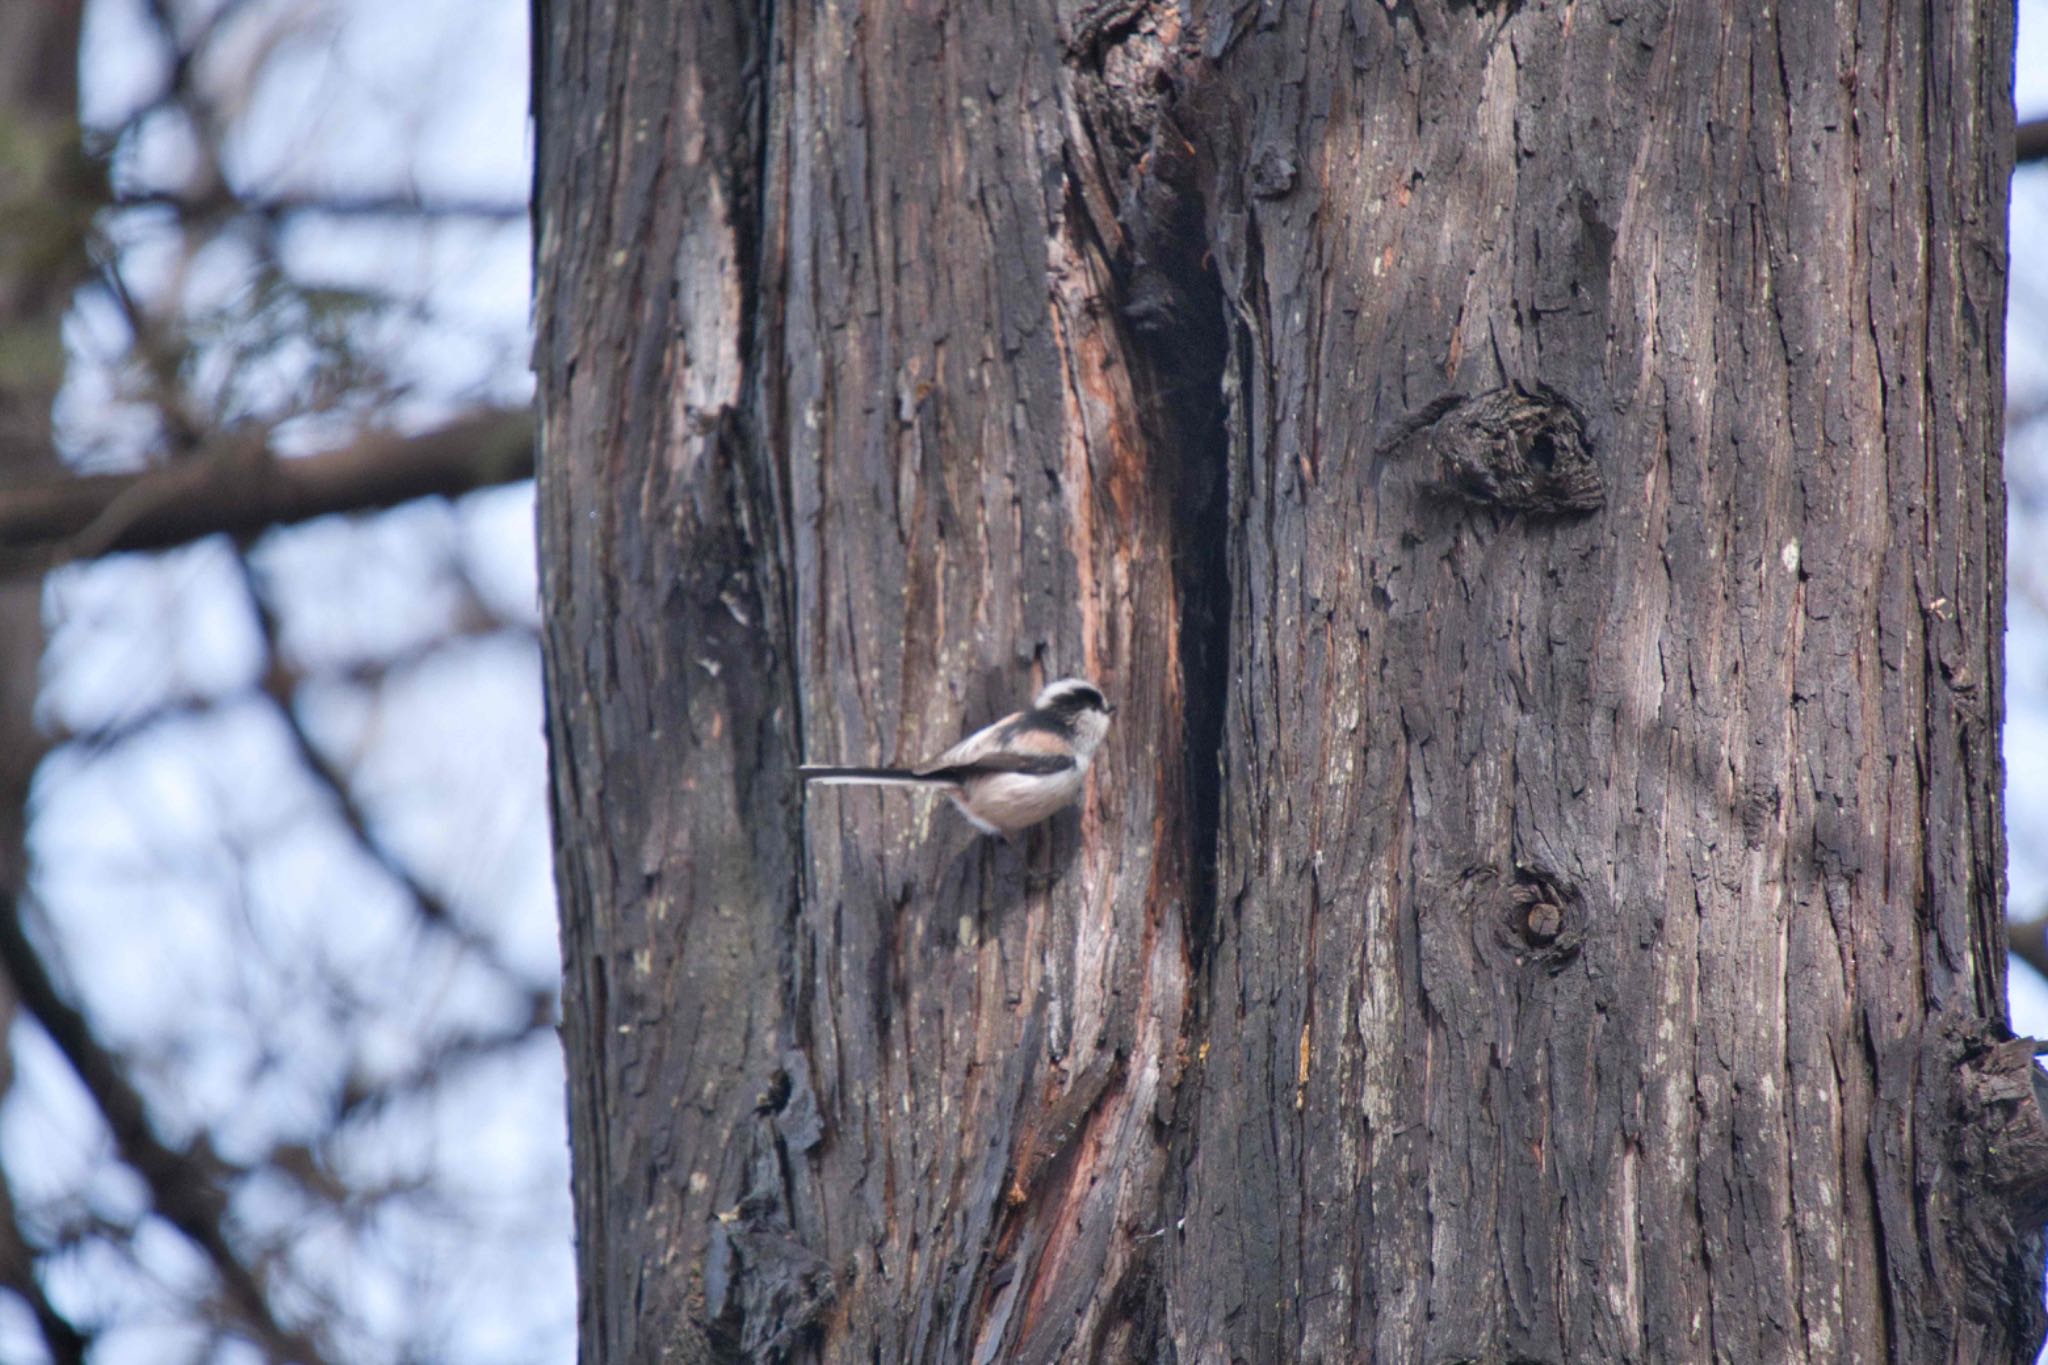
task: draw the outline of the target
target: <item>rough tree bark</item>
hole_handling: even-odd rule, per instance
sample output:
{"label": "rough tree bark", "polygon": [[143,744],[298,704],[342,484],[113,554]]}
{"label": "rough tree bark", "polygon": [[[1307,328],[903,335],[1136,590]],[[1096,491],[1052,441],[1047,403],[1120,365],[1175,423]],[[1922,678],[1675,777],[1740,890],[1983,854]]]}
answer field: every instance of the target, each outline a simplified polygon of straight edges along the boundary
{"label": "rough tree bark", "polygon": [[[586,1360],[1981,1360],[2025,1357],[2039,1337],[2041,1130],[2028,1049],[2004,1038],[1999,720],[2003,518],[1999,460],[2010,8],[1487,4],[698,7],[632,0],[542,0],[536,30],[540,509]],[[1098,677],[1122,707],[1082,808],[1009,845],[897,793],[798,793],[794,762],[919,757],[1063,671]]]}

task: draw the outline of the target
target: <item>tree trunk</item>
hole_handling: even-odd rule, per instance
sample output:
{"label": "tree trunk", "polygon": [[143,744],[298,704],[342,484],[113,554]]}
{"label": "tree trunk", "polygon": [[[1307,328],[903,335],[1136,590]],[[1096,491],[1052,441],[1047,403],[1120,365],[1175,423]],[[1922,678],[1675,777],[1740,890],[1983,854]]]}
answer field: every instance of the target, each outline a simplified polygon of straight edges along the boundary
{"label": "tree trunk", "polygon": [[[85,273],[85,222],[100,199],[88,191],[89,172],[77,125],[77,71],[81,15],[75,0],[10,7],[0,14],[0,487],[24,484],[53,473],[52,409],[67,361],[60,328],[73,290]],[[27,863],[24,845],[28,788],[43,747],[33,716],[43,641],[40,574],[15,570],[0,575],[0,890],[10,903],[27,888]],[[11,1013],[11,998],[0,1013]]]}
{"label": "tree trunk", "polygon": [[[1972,1360],[2024,1358],[2040,1336],[2042,1137],[2029,1052],[2004,1038],[1999,718],[2003,518],[1999,458],[2011,11],[1996,4],[1858,11],[1513,4],[1179,10],[1136,2],[1045,12],[545,0],[536,37],[541,529],[586,1360]],[[1100,680],[1120,707],[1081,808],[1005,844],[904,793],[796,787],[795,762],[919,759],[1067,672]]]}
{"label": "tree trunk", "polygon": [[[78,126],[77,74],[82,14],[74,0],[0,7],[0,486],[17,486],[55,474],[52,408],[67,365],[61,327],[74,290],[85,274],[86,235],[80,228],[103,197],[93,191]],[[35,717],[44,642],[41,575],[15,565],[0,569],[0,963],[0,1098],[12,1092],[14,1029],[22,1000],[17,978],[27,974],[21,959],[8,959],[6,943],[28,951],[20,920],[31,883],[26,837],[30,788],[46,744]],[[23,1229],[10,1174],[0,1169],[0,1286],[29,1309],[49,1359],[58,1363],[84,1360],[89,1342],[50,1302]]]}

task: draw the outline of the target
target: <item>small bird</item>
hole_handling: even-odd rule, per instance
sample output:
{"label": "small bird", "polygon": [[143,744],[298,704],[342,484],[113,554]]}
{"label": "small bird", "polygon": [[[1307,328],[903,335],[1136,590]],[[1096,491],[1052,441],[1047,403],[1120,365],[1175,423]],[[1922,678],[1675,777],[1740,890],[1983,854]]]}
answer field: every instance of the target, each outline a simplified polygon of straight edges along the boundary
{"label": "small bird", "polygon": [[1093,755],[1105,735],[1114,709],[1094,682],[1069,677],[1044,686],[1028,710],[1016,712],[972,734],[933,759],[914,768],[803,765],[799,770],[806,783],[913,786],[943,789],[966,818],[983,833],[1008,835],[1040,822],[1078,799]]}

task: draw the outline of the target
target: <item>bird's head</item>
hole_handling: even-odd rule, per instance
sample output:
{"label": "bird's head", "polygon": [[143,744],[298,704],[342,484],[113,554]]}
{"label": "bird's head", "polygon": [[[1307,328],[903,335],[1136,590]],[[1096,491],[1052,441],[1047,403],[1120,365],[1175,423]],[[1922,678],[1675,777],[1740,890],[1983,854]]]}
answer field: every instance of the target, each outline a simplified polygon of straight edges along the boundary
{"label": "bird's head", "polygon": [[1091,681],[1079,678],[1064,678],[1046,685],[1035,698],[1034,708],[1057,715],[1070,726],[1077,752],[1084,756],[1091,754],[1105,735],[1114,707],[1108,703],[1101,689]]}

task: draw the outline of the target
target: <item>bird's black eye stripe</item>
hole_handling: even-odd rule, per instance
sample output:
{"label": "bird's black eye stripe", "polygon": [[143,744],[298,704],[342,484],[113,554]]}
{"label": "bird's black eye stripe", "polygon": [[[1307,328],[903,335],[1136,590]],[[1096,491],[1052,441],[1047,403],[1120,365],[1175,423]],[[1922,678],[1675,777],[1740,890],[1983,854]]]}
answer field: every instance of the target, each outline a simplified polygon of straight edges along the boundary
{"label": "bird's black eye stripe", "polygon": [[1091,686],[1078,686],[1065,691],[1052,704],[1060,710],[1076,711],[1089,709],[1107,711],[1106,699],[1099,690]]}
{"label": "bird's black eye stripe", "polygon": [[1000,739],[1004,744],[1012,743],[1022,734],[1028,731],[1037,731],[1056,735],[1066,739],[1072,739],[1074,728],[1072,722],[1058,710],[1048,709],[1029,711],[1005,724],[1000,732]]}

